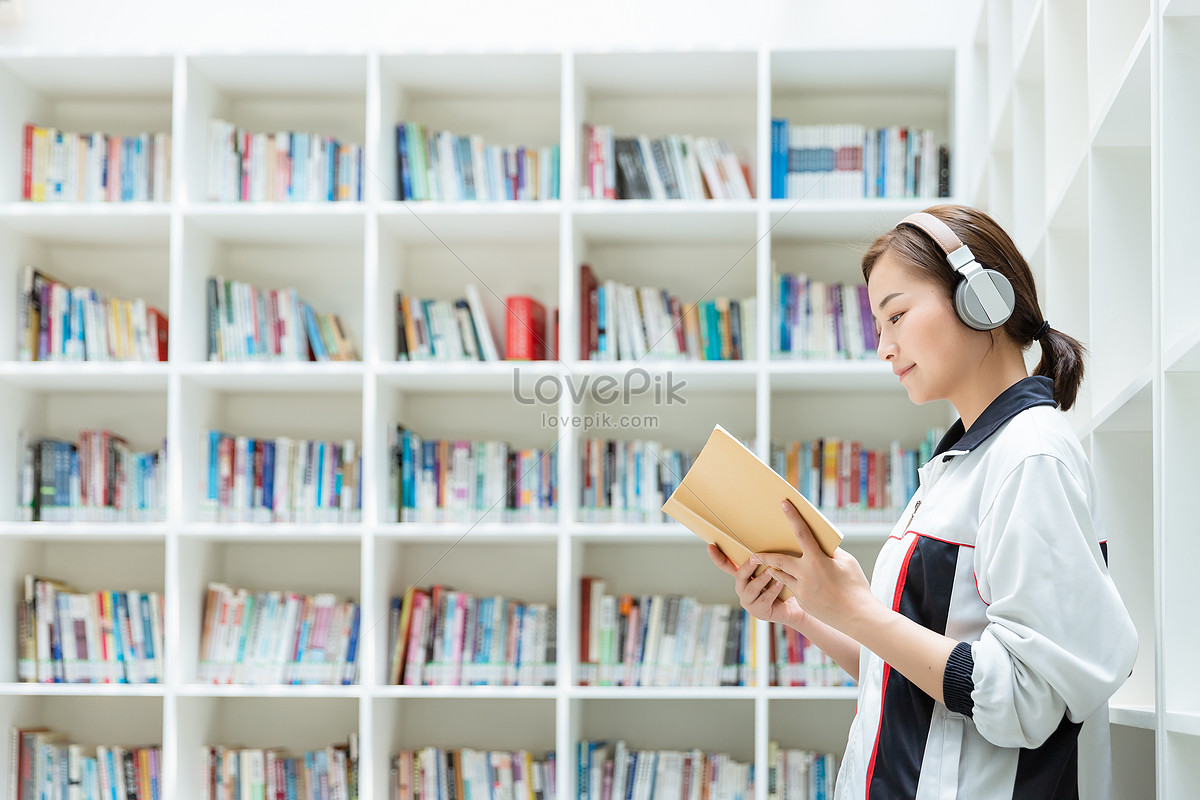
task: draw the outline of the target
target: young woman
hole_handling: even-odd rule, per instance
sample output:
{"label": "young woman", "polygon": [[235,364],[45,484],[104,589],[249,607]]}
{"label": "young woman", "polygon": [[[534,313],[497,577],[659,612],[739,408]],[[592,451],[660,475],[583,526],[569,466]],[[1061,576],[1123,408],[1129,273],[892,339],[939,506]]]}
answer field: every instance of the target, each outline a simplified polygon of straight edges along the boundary
{"label": "young woman", "polygon": [[[881,549],[870,584],[856,560],[842,549],[826,557],[791,504],[779,509],[792,522],[804,556],[759,553],[739,569],[712,545],[708,550],[715,564],[734,577],[739,601],[754,617],[794,627],[859,680],[859,700],[837,784],[838,800],[1112,798],[1107,700],[1129,675],[1138,649],[1135,629],[1107,570],[1106,544],[1097,511],[1096,482],[1073,429],[1061,412],[1073,405],[1083,372],[1081,345],[1043,320],[1029,267],[1007,234],[986,213],[944,204],[907,218],[875,241],[861,262],[879,335],[879,357],[889,363],[915,404],[948,399],[960,416],[921,469],[919,489]],[[1028,375],[1022,353],[1038,340],[1043,354],[1033,377]],[[795,594],[785,602],[777,599],[784,585]]]}

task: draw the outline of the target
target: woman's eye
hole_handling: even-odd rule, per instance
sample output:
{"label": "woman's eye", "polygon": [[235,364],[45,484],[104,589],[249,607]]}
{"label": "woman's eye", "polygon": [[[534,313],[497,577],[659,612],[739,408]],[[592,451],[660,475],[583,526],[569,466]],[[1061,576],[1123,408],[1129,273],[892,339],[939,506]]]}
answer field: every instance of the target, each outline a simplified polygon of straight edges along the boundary
{"label": "woman's eye", "polygon": [[889,323],[895,324],[898,319],[904,314],[902,312],[889,317]]}

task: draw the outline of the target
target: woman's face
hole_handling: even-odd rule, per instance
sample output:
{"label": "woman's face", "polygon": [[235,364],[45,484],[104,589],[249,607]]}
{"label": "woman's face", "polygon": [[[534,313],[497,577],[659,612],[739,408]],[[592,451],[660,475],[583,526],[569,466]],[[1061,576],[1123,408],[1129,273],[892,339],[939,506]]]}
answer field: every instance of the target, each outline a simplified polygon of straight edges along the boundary
{"label": "woman's face", "polygon": [[969,328],[959,320],[943,288],[887,252],[876,261],[868,283],[868,293],[879,336],[878,356],[888,363],[901,381],[913,403],[921,404],[940,399],[954,399],[977,373],[990,345],[990,337]]}

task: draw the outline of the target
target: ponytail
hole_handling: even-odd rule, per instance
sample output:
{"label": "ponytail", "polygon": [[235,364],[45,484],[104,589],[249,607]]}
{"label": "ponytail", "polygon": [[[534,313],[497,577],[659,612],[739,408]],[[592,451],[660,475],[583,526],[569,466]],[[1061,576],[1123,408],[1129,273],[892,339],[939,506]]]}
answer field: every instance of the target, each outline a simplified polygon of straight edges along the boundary
{"label": "ponytail", "polygon": [[[1048,377],[1052,379],[1054,386],[1053,392],[1055,401],[1063,411],[1069,410],[1076,401],[1078,390],[1084,376],[1084,357],[1086,350],[1078,340],[1066,334],[1048,327],[1040,338],[1042,356],[1035,370],[1035,375]],[[1034,336],[1028,336],[1028,344],[1032,343]]]}

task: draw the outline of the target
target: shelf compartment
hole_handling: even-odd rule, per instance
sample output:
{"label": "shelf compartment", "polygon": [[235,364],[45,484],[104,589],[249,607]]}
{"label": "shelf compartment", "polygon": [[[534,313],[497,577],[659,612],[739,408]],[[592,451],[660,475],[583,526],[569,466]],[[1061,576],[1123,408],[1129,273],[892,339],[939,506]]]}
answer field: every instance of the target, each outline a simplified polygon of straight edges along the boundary
{"label": "shelf compartment", "polygon": [[[162,448],[167,434],[167,391],[139,391],[137,386],[123,386],[118,391],[99,391],[72,381],[68,388],[41,391],[0,383],[0,405],[9,410],[9,424],[0,429],[0,448],[19,455],[22,432],[27,443],[45,436],[76,443],[82,430],[107,429],[126,440],[133,452],[155,452]],[[18,487],[20,458],[14,456],[7,465],[0,467],[0,484]],[[0,519],[16,520],[16,493],[12,492],[0,505]]]}
{"label": "shelf compartment", "polygon": [[[0,607],[0,630],[12,643],[17,641],[17,605],[24,593],[24,577],[30,575],[61,581],[81,593],[99,591],[124,591],[157,592],[162,597],[167,590],[165,541],[105,541],[87,542],[18,540],[0,538],[0,564],[4,565],[0,579],[7,588],[8,602]],[[0,681],[11,684],[17,682],[16,655],[0,664]],[[36,687],[43,684],[19,684]],[[65,684],[48,684],[52,686],[69,686]],[[70,689],[55,689],[69,693]]]}
{"label": "shelf compartment", "polygon": [[[1156,791],[1156,771],[1154,767],[1156,755],[1156,735],[1154,730],[1113,724],[1110,728],[1112,760],[1112,797],[1173,797],[1186,796],[1186,792],[1161,794]],[[1087,786],[1080,786],[1081,793],[1087,790]],[[1082,778],[1087,773],[1081,773]]]}
{"label": "shelf compartment", "polygon": [[[771,118],[785,118],[793,126],[853,123],[875,128],[896,125],[932,130],[935,148],[954,139],[953,113],[955,88],[954,70],[955,54],[952,49],[896,48],[879,50],[869,53],[833,50],[773,52],[770,57],[771,81]],[[935,198],[927,198],[925,206],[938,202]],[[769,180],[767,187],[762,196],[770,196]],[[951,151],[951,163],[960,154]],[[952,169],[952,182],[959,183]]]}
{"label": "shelf compartment", "polygon": [[1014,240],[1023,251],[1030,251],[1042,232],[1046,217],[1046,97],[1046,49],[1044,39],[1044,13],[1039,10],[1029,32],[1028,47],[1018,64],[1013,97],[1013,120],[1014,184]]}
{"label": "shelf compartment", "polygon": [[626,697],[573,698],[570,702],[572,725],[570,754],[560,754],[559,764],[568,768],[564,774],[574,776],[578,740],[607,741],[610,759],[617,740],[624,740],[628,748],[636,750],[651,749],[687,750],[698,748],[707,753],[726,753],[738,762],[754,763],[755,703],[749,695],[744,698],[714,697],[701,700],[685,698],[647,698],[643,692],[635,692]]}
{"label": "shelf compartment", "polygon": [[337,137],[342,143],[354,143],[364,148],[363,187],[375,179],[370,172],[374,158],[367,148],[366,107],[368,60],[364,55],[313,54],[213,55],[191,55],[186,58],[185,149],[184,162],[174,171],[187,188],[187,201],[196,202],[207,200],[208,126],[212,119],[223,119],[252,132],[297,131]]}
{"label": "shelf compartment", "polygon": [[1081,89],[1088,82],[1086,29],[1087,19],[1087,0],[1064,0],[1043,4],[1045,19],[1045,39],[1053,45],[1045,50],[1045,101],[1046,143],[1045,156],[1047,200],[1052,200],[1071,177],[1070,169],[1083,151],[1089,129],[1088,94]]}
{"label": "shelf compartment", "polygon": [[1143,43],[1146,29],[1155,22],[1151,19],[1152,3],[1148,0],[1088,0],[1087,31],[1089,119],[1096,119],[1115,86],[1119,85],[1122,70],[1128,59]]}
{"label": "shelf compartment", "polygon": [[[585,152],[582,140],[583,123],[613,126],[615,137],[646,135],[652,138],[669,134],[719,137],[728,141],[742,162],[750,166],[752,179],[757,171],[757,54],[751,51],[736,52],[582,53],[574,56],[574,78],[575,118],[569,122],[577,142],[573,152]],[[563,186],[563,197],[579,197],[580,188]],[[573,150],[564,146],[564,155]]]}
{"label": "shelf compartment", "polygon": [[1200,658],[1200,646],[1195,635],[1195,618],[1200,609],[1200,588],[1190,567],[1200,556],[1200,527],[1195,516],[1193,499],[1200,473],[1195,456],[1195,443],[1200,440],[1200,424],[1196,419],[1195,409],[1200,406],[1200,372],[1167,372],[1163,383],[1162,430],[1171,432],[1162,441],[1161,514],[1163,537],[1160,577],[1163,615],[1161,619],[1161,656],[1163,663],[1164,696],[1168,699],[1170,713],[1200,714],[1200,691],[1188,666],[1193,658]]}
{"label": "shelf compartment", "polygon": [[[296,288],[299,299],[312,305],[316,313],[331,312],[339,315],[361,359],[364,349],[364,219],[350,215],[228,214],[196,215],[185,220],[183,231],[183,274],[177,322],[173,328],[179,354],[189,362],[204,362],[208,355],[210,315],[208,308],[209,280],[218,277],[252,285],[261,291]],[[276,370],[300,370],[310,362],[252,361],[247,366],[231,361],[256,376],[261,365]],[[333,366],[344,369],[357,362],[329,364],[322,362],[319,367]]]}
{"label": "shelf compartment", "polygon": [[[373,301],[378,324],[378,351],[373,354],[382,364],[395,361],[397,353],[396,293],[401,292],[410,299],[453,301],[467,298],[466,285],[473,284],[478,292],[486,322],[499,355],[504,358],[508,336],[507,297],[527,294],[543,305],[546,314],[544,340],[547,350],[553,350],[553,316],[560,303],[558,266],[560,218],[547,214],[478,214],[430,215],[417,204],[380,217],[378,250],[379,268]],[[440,360],[418,362],[434,369],[447,369]],[[498,369],[489,362],[486,369]],[[561,330],[560,341],[567,335]]]}
{"label": "shelf compartment", "polygon": [[[148,305],[169,316],[169,217],[165,215],[142,216],[91,214],[76,218],[64,215],[21,214],[11,217],[0,216],[0,229],[5,235],[0,238],[0,307],[13,309],[13,320],[18,320],[23,301],[24,268],[32,267],[44,276],[72,287],[88,287],[103,297],[132,301],[140,297]],[[18,325],[13,323],[0,332],[0,357],[14,361],[19,356]],[[55,367],[104,365],[118,366],[118,362],[54,361]],[[119,362],[121,368],[152,366],[144,362]]]}
{"label": "shelf compartment", "polygon": [[383,184],[373,183],[380,198],[398,200],[396,124],[403,122],[420,124],[430,131],[448,130],[457,136],[480,135],[486,145],[537,148],[559,144],[561,135],[562,55],[547,53],[497,54],[384,54],[380,58],[381,108],[378,134],[380,175],[385,177]]}
{"label": "shelf compartment", "polygon": [[1111,703],[1117,707],[1154,707],[1156,689],[1154,559],[1155,545],[1152,525],[1146,523],[1154,518],[1154,455],[1150,424],[1150,389],[1148,385],[1136,405],[1144,406],[1144,418],[1133,409],[1129,411],[1127,424],[1097,430],[1091,437],[1091,458],[1096,481],[1096,495],[1094,499],[1107,543],[1106,558],[1110,572],[1136,628],[1139,644],[1137,656],[1131,675],[1117,691]]}
{"label": "shelf compartment", "polygon": [[12,54],[0,59],[0,105],[7,111],[0,129],[0,151],[8,154],[0,202],[12,202],[21,200],[21,170],[25,123],[57,128],[65,132],[86,133],[97,131],[112,135],[128,135],[172,131],[172,91],[174,79],[174,60],[170,55],[146,56],[45,56]]}
{"label": "shelf compartment", "polygon": [[188,565],[188,573],[180,576],[178,602],[179,629],[177,635],[179,664],[175,675],[183,684],[195,686],[194,691],[212,694],[228,693],[232,696],[295,693],[338,696],[355,695],[356,686],[362,683],[364,648],[358,650],[358,680],[354,686],[334,685],[221,685],[198,682],[197,677],[209,583],[226,583],[232,590],[292,592],[309,595],[327,592],[334,594],[338,602],[355,601],[361,605],[360,642],[370,628],[372,611],[363,604],[361,585],[361,545],[357,542],[307,542],[304,548],[289,547],[286,542],[243,542],[182,539],[179,544],[179,562]]}
{"label": "shelf compartment", "polygon": [[[228,389],[226,366],[210,373],[211,383],[194,374],[186,376],[182,383],[181,412],[182,441],[177,451],[183,470],[183,523],[204,521],[208,513],[204,506],[209,470],[208,436],[212,429],[234,436],[261,438],[290,437],[295,440],[354,441],[360,454],[367,445],[363,425],[362,379],[350,371],[343,381],[321,380],[322,369],[293,371],[282,369],[274,373],[266,369],[258,376],[248,375]],[[361,484],[364,488],[372,483],[368,479]],[[370,464],[369,458],[364,456],[363,463]],[[259,365],[246,364],[246,369]]]}
{"label": "shelf compartment", "polygon": [[[257,748],[282,748],[289,757],[303,756],[304,751],[322,749],[332,744],[347,742],[350,735],[358,735],[360,726],[359,701],[353,698],[314,697],[298,698],[258,697],[196,697],[182,696],[177,701],[176,715],[181,722],[176,735],[175,786],[167,788],[163,795],[186,800],[202,800],[202,754],[205,748],[218,745]],[[360,766],[373,762],[370,755],[360,752]]]}
{"label": "shelf compartment", "polygon": [[[857,698],[857,688],[819,690],[809,689],[805,695],[785,699],[772,696],[767,708],[767,721],[768,741],[778,742],[781,748],[797,748],[822,753],[834,753],[840,765],[854,713],[854,704],[847,701]],[[822,695],[826,692],[839,694],[826,698]]]}
{"label": "shelf compartment", "polygon": [[[557,581],[558,547],[556,541],[482,542],[467,536],[448,542],[377,542],[373,562],[375,594],[373,601],[375,624],[363,630],[374,639],[373,686],[388,686],[391,599],[417,588],[429,592],[435,584],[479,598],[500,596],[524,604],[546,604],[552,608],[557,606]],[[414,690],[435,689],[461,690],[483,688],[467,686],[444,687],[440,684],[435,687],[406,687]],[[532,682],[512,689],[538,689],[543,685]],[[565,652],[564,643],[558,642],[556,648],[559,661]],[[553,632],[556,641],[561,624]],[[496,569],[502,563],[509,565],[504,569]]]}
{"label": "shelf compartment", "polygon": [[[1200,110],[1188,99],[1200,96],[1200,61],[1197,57],[1196,44],[1200,39],[1200,16],[1169,16],[1162,19],[1161,37],[1160,98],[1159,102],[1161,147],[1160,166],[1160,226],[1162,241],[1160,260],[1162,340],[1169,348],[1179,342],[1196,340],[1196,313],[1191,299],[1200,291],[1200,272],[1192,263],[1191,228],[1200,210],[1196,197],[1194,176],[1200,173],[1200,155],[1195,146],[1195,130],[1200,121]],[[1200,2],[1192,2],[1194,12],[1200,15]],[[1181,0],[1175,0],[1170,8],[1180,6]],[[1169,369],[1173,359],[1169,358],[1164,361]],[[1198,363],[1194,356],[1189,363]]]}
{"label": "shelf compartment", "polygon": [[1176,372],[1193,372],[1200,371],[1200,323],[1193,325],[1191,330],[1180,337],[1173,346],[1169,347],[1163,361],[1166,370]]}

